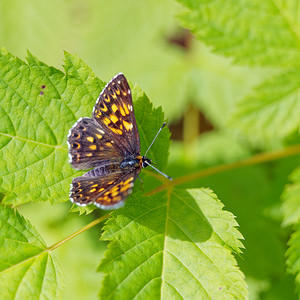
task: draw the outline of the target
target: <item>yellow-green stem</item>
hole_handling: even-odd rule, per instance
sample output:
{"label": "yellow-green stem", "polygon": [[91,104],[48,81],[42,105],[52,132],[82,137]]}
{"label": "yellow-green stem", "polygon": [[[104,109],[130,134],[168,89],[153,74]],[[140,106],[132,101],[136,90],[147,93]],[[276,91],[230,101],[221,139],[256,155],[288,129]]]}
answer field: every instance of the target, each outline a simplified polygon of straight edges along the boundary
{"label": "yellow-green stem", "polygon": [[68,236],[60,241],[47,248],[48,251],[51,251],[55,249],[61,245],[75,237],[81,233],[89,229],[107,219],[110,215],[110,213],[107,214],[95,220],[78,230],[72,234]]}
{"label": "yellow-green stem", "polygon": [[177,178],[172,181],[166,182],[162,185],[146,194],[148,195],[152,195],[166,189],[194,180],[211,175],[245,166],[253,165],[278,159],[298,154],[300,154],[300,144],[294,145],[281,150],[271,152],[261,153],[253,156],[244,160],[232,163],[217,166],[206,169],[184,176]]}

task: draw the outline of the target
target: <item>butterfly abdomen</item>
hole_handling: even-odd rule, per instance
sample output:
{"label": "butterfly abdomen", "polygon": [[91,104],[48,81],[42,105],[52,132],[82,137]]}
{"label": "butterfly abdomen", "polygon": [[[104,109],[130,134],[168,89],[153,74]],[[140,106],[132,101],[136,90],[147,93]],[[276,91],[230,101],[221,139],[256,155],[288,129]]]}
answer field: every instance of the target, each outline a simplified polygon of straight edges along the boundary
{"label": "butterfly abdomen", "polygon": [[113,172],[120,171],[120,167],[118,165],[114,164],[110,164],[106,165],[97,167],[96,168],[89,171],[82,176],[87,177],[93,177],[104,176],[109,174]]}

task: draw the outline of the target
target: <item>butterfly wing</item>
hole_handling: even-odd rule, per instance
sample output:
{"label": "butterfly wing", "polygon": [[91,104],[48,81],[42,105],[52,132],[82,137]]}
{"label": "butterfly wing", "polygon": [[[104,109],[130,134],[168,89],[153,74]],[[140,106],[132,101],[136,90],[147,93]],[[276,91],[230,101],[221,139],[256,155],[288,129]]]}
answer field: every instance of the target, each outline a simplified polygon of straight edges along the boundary
{"label": "butterfly wing", "polygon": [[121,170],[112,170],[104,167],[100,167],[90,171],[83,176],[79,177],[73,179],[70,195],[70,200],[80,206],[85,206],[92,203],[102,209],[115,209],[124,205],[124,201],[131,192],[136,178],[140,171],[140,169],[125,173]]}
{"label": "butterfly wing", "polygon": [[140,171],[139,167],[128,169],[121,169],[120,165],[123,160],[127,158],[134,158],[140,155],[140,145],[139,136],[132,103],[131,91],[127,81],[123,74],[118,74],[108,83],[99,96],[96,102],[93,112],[93,118],[82,118],[71,128],[68,138],[70,160],[73,167],[77,169],[82,169],[95,168],[84,175],[73,179],[71,186],[70,199],[77,204],[83,206],[93,203],[103,209],[113,209],[122,206],[125,199],[131,192],[135,180]]}
{"label": "butterfly wing", "polygon": [[131,90],[127,81],[123,74],[121,73],[117,75],[108,83],[99,96],[96,102],[93,112],[93,116],[102,127],[105,132],[112,137],[118,147],[123,151],[124,157],[131,155],[137,156],[140,155],[140,144],[139,135],[135,118],[133,105],[132,102]]}
{"label": "butterfly wing", "polygon": [[81,118],[74,125],[69,132],[68,139],[70,162],[75,169],[87,169],[102,165],[111,164],[119,164],[123,159],[123,154],[110,135],[108,135],[98,122],[91,118]]}

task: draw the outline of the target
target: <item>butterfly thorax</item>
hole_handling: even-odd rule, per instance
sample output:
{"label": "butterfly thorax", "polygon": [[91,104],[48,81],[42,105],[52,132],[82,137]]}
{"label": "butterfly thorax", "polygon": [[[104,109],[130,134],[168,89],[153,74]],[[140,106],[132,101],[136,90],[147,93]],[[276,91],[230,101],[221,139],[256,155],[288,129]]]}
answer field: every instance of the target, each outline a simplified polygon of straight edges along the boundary
{"label": "butterfly thorax", "polygon": [[123,169],[128,169],[143,168],[148,166],[147,162],[148,163],[151,163],[151,160],[144,156],[143,157],[139,156],[131,156],[133,157],[128,157],[123,160],[120,165],[120,168]]}

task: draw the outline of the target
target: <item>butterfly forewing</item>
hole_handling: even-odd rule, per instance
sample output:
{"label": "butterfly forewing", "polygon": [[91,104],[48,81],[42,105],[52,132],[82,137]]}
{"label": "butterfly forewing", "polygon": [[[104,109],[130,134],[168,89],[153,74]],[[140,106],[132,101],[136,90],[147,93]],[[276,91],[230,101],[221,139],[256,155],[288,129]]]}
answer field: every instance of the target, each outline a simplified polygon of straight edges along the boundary
{"label": "butterfly forewing", "polygon": [[87,169],[101,165],[120,163],[123,159],[123,154],[119,147],[115,143],[111,136],[107,134],[98,122],[91,118],[83,118],[76,122],[70,131],[68,138],[70,162],[75,169]]}
{"label": "butterfly forewing", "polygon": [[111,136],[117,145],[123,152],[125,157],[132,155],[136,156],[140,154],[140,144],[138,131],[134,114],[134,110],[132,102],[131,90],[127,81],[123,74],[118,74],[106,86],[99,96],[93,111],[93,116],[103,127],[106,133]]}

